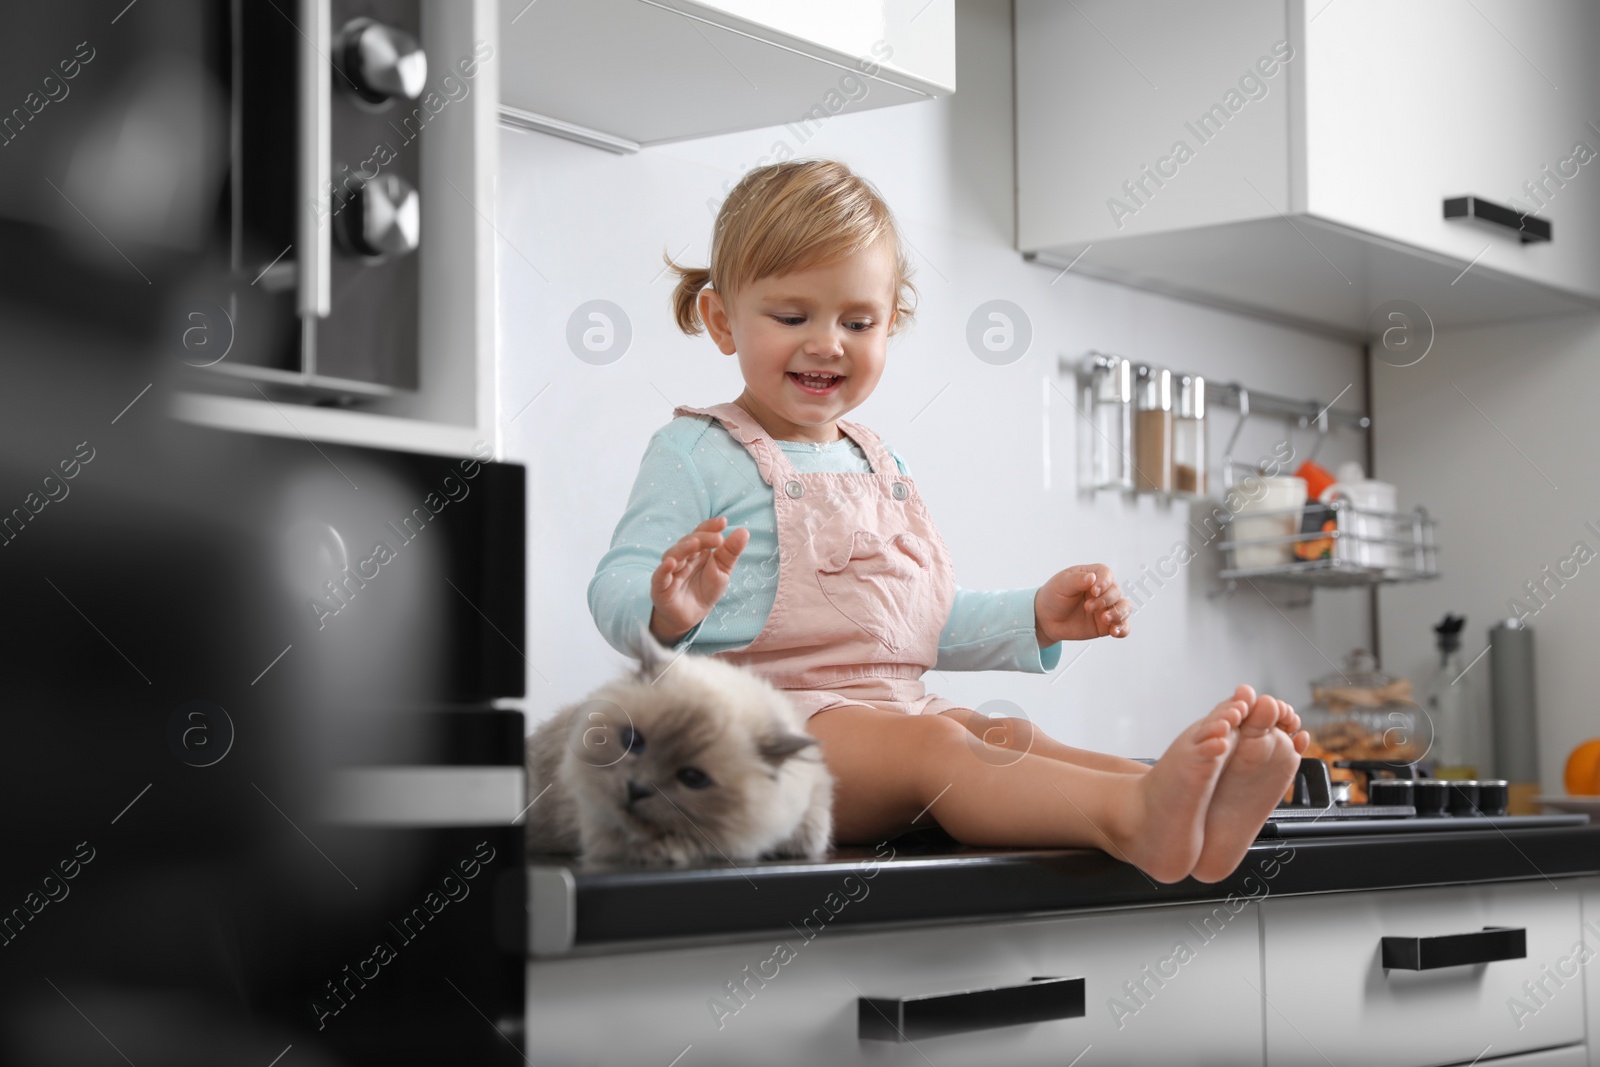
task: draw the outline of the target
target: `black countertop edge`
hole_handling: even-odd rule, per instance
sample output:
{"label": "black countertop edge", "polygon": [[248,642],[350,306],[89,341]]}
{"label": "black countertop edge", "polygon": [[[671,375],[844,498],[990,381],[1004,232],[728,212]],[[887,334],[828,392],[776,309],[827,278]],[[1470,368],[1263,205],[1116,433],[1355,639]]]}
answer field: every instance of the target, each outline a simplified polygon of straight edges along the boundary
{"label": "black countertop edge", "polygon": [[536,869],[556,876],[530,879],[529,916],[549,946],[552,928],[568,948],[629,944],[647,948],[650,942],[793,930],[799,937],[826,927],[871,927],[1239,899],[1263,900],[1271,896],[1568,877],[1600,873],[1600,826],[1522,829],[1511,834],[1490,830],[1257,841],[1237,870],[1222,882],[1155,883],[1134,867],[1097,850],[962,850],[930,856],[886,850],[842,850],[824,862],[781,861],[690,869],[596,870],[548,865],[554,857],[531,857]]}

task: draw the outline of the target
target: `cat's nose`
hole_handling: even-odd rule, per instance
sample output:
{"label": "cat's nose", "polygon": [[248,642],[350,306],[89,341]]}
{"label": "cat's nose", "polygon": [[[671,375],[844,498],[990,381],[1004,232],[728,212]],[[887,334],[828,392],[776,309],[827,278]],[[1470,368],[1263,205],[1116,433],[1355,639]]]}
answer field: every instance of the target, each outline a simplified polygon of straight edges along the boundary
{"label": "cat's nose", "polygon": [[631,804],[650,795],[654,792],[654,788],[648,784],[629,779],[627,783],[627,802]]}

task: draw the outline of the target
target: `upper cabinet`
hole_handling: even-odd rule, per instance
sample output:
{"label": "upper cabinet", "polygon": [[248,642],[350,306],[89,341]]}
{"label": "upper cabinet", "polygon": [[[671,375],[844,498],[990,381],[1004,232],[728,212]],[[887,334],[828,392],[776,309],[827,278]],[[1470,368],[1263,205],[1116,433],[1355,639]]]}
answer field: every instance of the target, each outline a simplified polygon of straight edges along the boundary
{"label": "upper cabinet", "polygon": [[834,114],[921,100],[955,91],[954,0],[504,0],[499,11],[505,65],[501,73],[501,119],[619,151],[665,142],[782,124],[810,132]]}
{"label": "upper cabinet", "polygon": [[1217,0],[1198,5],[1177,0],[1020,0],[1016,3],[1018,247],[1044,262],[1339,335],[1364,336],[1372,313],[1395,299],[1418,304],[1438,327],[1571,312],[1600,307],[1600,177],[1594,174],[1600,131],[1589,119],[1600,77],[1586,51],[1600,29],[1600,8],[1584,0]]}

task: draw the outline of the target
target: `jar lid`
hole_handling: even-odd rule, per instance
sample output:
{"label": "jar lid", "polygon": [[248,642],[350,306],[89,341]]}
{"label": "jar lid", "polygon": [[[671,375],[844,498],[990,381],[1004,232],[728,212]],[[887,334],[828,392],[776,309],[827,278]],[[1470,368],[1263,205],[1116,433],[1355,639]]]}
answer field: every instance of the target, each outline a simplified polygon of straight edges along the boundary
{"label": "jar lid", "polygon": [[1139,406],[1141,410],[1171,410],[1173,405],[1172,400],[1172,374],[1169,369],[1140,363],[1134,370],[1139,383]]}
{"label": "jar lid", "polygon": [[1205,418],[1205,381],[1203,377],[1185,374],[1178,379],[1177,415],[1181,418],[1199,420]]}
{"label": "jar lid", "polygon": [[1092,382],[1092,396],[1098,402],[1128,403],[1132,401],[1132,362],[1128,358],[1092,352],[1086,361],[1086,369]]}

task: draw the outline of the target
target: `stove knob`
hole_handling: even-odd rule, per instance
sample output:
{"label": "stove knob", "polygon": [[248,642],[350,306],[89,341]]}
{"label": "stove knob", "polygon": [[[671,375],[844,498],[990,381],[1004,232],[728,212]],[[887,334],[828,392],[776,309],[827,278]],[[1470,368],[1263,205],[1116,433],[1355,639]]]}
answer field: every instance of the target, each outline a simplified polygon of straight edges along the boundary
{"label": "stove knob", "polygon": [[410,33],[364,18],[356,18],[347,23],[340,32],[335,52],[341,64],[338,81],[368,103],[381,104],[395,98],[415,100],[422,94],[427,74],[427,58],[418,41]]}
{"label": "stove knob", "polygon": [[418,191],[399,175],[385,174],[363,183],[353,192],[338,216],[341,222],[338,231],[344,250],[359,256],[383,258],[408,254],[416,250],[420,239],[420,201]]}

